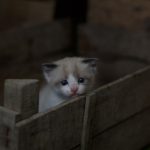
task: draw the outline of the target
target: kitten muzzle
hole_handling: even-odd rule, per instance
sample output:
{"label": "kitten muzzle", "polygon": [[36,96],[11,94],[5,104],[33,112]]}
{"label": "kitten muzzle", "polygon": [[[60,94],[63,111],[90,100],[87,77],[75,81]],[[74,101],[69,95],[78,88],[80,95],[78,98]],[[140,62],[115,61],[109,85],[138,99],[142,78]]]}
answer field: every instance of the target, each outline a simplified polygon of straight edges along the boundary
{"label": "kitten muzzle", "polygon": [[72,96],[77,95],[78,87],[76,86],[72,86],[71,89],[71,95],[74,95]]}

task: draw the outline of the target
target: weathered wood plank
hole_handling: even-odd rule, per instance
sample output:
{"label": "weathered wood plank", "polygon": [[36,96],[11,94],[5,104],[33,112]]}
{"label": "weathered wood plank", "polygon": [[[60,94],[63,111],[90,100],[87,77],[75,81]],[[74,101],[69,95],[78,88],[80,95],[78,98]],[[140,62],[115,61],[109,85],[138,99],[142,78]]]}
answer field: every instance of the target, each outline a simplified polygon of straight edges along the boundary
{"label": "weathered wood plank", "polygon": [[20,114],[17,112],[11,110],[4,107],[0,106],[0,123],[7,124],[5,125],[15,126],[15,123],[20,120]]}
{"label": "weathered wood plank", "polygon": [[49,149],[56,150],[67,150],[76,148],[76,146],[80,144],[81,135],[83,123],[83,119],[85,103],[85,97],[81,97],[83,98],[78,99],[62,104],[62,105],[52,109],[47,112],[38,114],[33,116],[30,118],[16,124],[16,127],[19,133],[19,150],[49,150]]}
{"label": "weathered wood plank", "polygon": [[150,79],[149,81],[150,73],[150,67],[147,67],[133,74],[127,76],[117,81],[98,89],[98,90],[94,92],[93,96],[91,96],[91,100],[96,101],[95,104],[94,109],[95,107],[95,112],[93,115],[92,125],[92,129],[93,135],[94,135],[117,123],[142,110],[150,106],[150,100],[149,102],[150,96]]}
{"label": "weathered wood plank", "polygon": [[81,150],[90,150],[90,146],[91,146],[90,142],[92,142],[88,139],[92,136],[90,134],[91,128],[91,123],[93,118],[94,108],[90,106],[94,106],[95,105],[95,101],[93,101],[89,98],[91,97],[89,96],[86,97],[85,110],[84,115],[83,126],[81,138]]}
{"label": "weathered wood plank", "polygon": [[[137,72],[132,75],[129,75],[119,80],[100,88],[94,91],[90,96],[91,104],[89,108],[89,112],[92,110],[92,113],[90,113],[86,121],[90,124],[90,127],[88,127],[86,133],[90,133],[87,135],[91,135],[85,140],[86,144],[90,144],[90,139],[98,134],[106,130],[112,126],[122,121],[144,109],[150,106],[150,91],[149,93],[150,85],[150,79],[149,81],[150,73],[150,67],[147,67]],[[90,145],[86,146],[90,148]]]}
{"label": "weathered wood plank", "polygon": [[12,128],[8,126],[2,125],[0,123],[0,149],[3,150],[17,150],[18,144],[18,134],[17,130],[14,129],[16,128]]}
{"label": "weathered wood plank", "polygon": [[15,130],[15,126],[16,122],[20,120],[20,116],[19,113],[12,111],[3,107],[0,107],[0,150],[16,150],[17,146],[17,140],[18,136],[17,135],[17,131]]}
{"label": "weathered wood plank", "polygon": [[39,93],[38,88],[38,80],[33,80],[25,79],[27,80],[17,79],[9,79],[5,81],[5,88],[4,101],[4,105],[5,107],[11,109],[9,110],[13,110],[21,114],[22,119],[29,117],[38,112],[38,97]]}
{"label": "weathered wood plank", "polygon": [[114,127],[107,130],[101,134],[93,138],[93,146],[91,150],[132,150],[137,150],[142,148],[146,145],[150,143],[150,108],[145,111],[138,114],[119,124]]}

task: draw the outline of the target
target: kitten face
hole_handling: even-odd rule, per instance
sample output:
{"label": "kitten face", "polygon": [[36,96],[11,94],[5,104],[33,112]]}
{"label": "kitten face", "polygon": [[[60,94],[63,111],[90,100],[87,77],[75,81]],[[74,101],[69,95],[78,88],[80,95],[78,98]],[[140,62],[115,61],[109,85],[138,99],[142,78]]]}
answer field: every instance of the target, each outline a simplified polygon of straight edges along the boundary
{"label": "kitten face", "polygon": [[81,95],[88,92],[91,88],[94,83],[95,76],[96,72],[96,63],[97,59],[91,58],[87,58],[72,57],[68,58],[65,58],[55,62],[52,64],[46,63],[48,64],[43,64],[43,72],[46,80],[53,90],[60,96],[64,98],[70,98],[79,95]]}

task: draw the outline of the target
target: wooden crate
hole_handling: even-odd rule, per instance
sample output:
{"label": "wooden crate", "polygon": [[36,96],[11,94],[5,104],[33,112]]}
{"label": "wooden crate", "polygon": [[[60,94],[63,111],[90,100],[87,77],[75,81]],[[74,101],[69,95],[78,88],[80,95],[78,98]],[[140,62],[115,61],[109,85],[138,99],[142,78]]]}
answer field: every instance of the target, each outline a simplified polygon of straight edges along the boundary
{"label": "wooden crate", "polygon": [[150,67],[146,67],[130,75],[128,75],[118,80],[97,89],[86,96],[80,97],[77,99],[71,100],[42,113],[38,113],[38,80],[14,80],[10,79],[5,81],[5,91],[4,106],[0,106],[0,149],[3,150],[58,150],[110,150],[122,149],[123,150],[136,150],[141,148],[150,143],[150,100],[149,102],[150,96]]}

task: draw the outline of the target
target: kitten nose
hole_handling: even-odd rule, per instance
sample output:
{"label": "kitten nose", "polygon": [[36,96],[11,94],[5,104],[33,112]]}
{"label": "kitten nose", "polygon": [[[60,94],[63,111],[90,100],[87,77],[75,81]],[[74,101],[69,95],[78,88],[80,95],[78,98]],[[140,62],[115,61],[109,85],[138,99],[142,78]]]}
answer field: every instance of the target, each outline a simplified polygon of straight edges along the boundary
{"label": "kitten nose", "polygon": [[75,95],[78,89],[78,87],[76,86],[72,86],[71,89],[71,93],[72,91]]}

